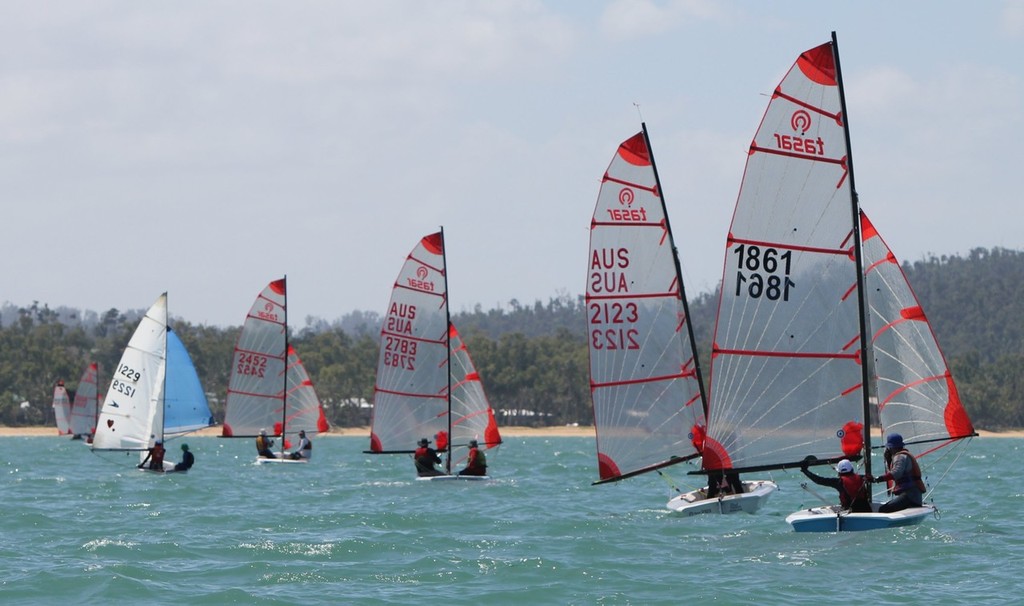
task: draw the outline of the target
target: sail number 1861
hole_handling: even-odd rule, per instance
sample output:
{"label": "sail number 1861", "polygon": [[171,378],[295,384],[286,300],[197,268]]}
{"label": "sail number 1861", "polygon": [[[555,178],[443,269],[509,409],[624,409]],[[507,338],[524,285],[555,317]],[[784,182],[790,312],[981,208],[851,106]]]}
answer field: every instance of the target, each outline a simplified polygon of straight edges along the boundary
{"label": "sail number 1861", "polygon": [[733,251],[737,258],[737,274],[735,296],[746,294],[752,298],[766,298],[773,301],[780,300],[788,302],[791,290],[797,286],[790,277],[791,261],[791,250],[781,253],[775,248],[740,244]]}

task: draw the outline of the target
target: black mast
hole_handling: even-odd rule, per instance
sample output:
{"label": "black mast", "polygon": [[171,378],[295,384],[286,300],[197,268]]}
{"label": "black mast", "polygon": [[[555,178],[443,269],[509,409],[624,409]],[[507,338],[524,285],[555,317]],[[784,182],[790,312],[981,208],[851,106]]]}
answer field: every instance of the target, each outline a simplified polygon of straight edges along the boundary
{"label": "black mast", "polygon": [[865,475],[871,475],[871,456],[870,399],[871,391],[869,387],[871,379],[869,371],[870,356],[867,325],[861,233],[859,198],[855,187],[854,170],[849,124],[836,33],[832,31],[832,46],[840,104],[840,108],[847,152],[846,162],[851,195],[851,210],[853,226],[853,242],[857,276],[857,290],[860,331],[860,347],[864,430]]}
{"label": "black mast", "polygon": [[445,464],[447,475],[451,475],[452,447],[452,436],[451,391],[452,387],[451,380],[451,350],[450,341],[451,327],[448,284],[447,277],[447,265],[445,241],[442,225],[440,231],[441,238],[442,272],[444,283],[446,322],[444,341],[446,345],[447,365],[447,379],[448,385],[446,398],[447,402],[447,443],[446,447],[447,453]]}
{"label": "black mast", "polygon": [[284,294],[284,303],[283,307],[285,343],[284,352],[284,366],[283,381],[282,404],[282,421],[281,442],[280,447],[282,460],[285,456],[286,429],[287,411],[288,385],[288,366],[289,350],[288,329],[287,306],[287,276],[283,276]]}
{"label": "black mast", "polygon": [[678,252],[674,239],[669,220],[669,215],[666,204],[647,129],[646,123],[642,122],[642,131],[654,174],[657,191],[662,209],[673,258],[681,302],[685,316],[685,320],[697,380],[706,424],[709,410],[696,344],[691,321]]}

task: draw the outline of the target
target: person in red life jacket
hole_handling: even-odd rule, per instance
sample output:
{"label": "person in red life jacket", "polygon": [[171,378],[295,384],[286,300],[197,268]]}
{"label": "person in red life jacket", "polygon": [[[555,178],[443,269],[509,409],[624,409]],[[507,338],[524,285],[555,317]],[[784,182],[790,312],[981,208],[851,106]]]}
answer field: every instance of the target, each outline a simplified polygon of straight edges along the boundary
{"label": "person in red life jacket", "polygon": [[165,451],[161,441],[156,441],[153,447],[149,449],[146,457],[138,466],[140,469],[146,466],[147,461],[149,464],[148,469],[155,471],[164,471],[163,462]]}
{"label": "person in red life jacket", "polygon": [[414,454],[414,460],[418,476],[434,476],[445,475],[443,471],[439,470],[434,466],[442,463],[442,462],[436,451],[429,446],[430,442],[427,438],[422,438],[419,442]]}
{"label": "person in red life jacket", "polygon": [[487,467],[486,456],[483,451],[479,449],[477,440],[473,439],[468,442],[469,451],[466,466],[464,469],[459,472],[459,475],[470,476],[483,476],[487,475]]}
{"label": "person in red life jacket", "polygon": [[853,463],[846,459],[840,460],[836,467],[838,478],[829,478],[817,475],[808,469],[809,460],[805,459],[801,465],[801,472],[816,484],[832,487],[838,491],[841,507],[845,510],[855,512],[872,513],[870,498],[869,484],[864,476],[855,473]]}
{"label": "person in red life jacket", "polygon": [[897,433],[892,433],[887,437],[885,449],[885,457],[887,464],[887,473],[873,478],[873,482],[881,482],[892,481],[893,498],[880,506],[878,512],[883,513],[894,512],[909,508],[922,506],[923,495],[926,491],[926,487],[923,481],[919,465],[915,458],[905,447],[902,436]]}

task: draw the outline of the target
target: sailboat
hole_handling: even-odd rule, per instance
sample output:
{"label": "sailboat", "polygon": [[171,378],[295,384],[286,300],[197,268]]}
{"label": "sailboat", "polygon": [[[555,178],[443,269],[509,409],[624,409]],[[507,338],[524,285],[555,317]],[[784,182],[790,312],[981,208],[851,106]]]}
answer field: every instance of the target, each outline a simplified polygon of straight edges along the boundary
{"label": "sailboat", "polygon": [[[590,383],[595,420],[599,483],[614,482],[700,457],[707,405],[679,262],[645,123],[641,132],[621,143],[604,175],[592,220],[586,301],[589,333]],[[777,487],[769,481],[748,482],[743,493],[706,499],[706,491],[694,490],[671,498],[666,507],[684,514],[755,512]]]}
{"label": "sailboat", "polygon": [[93,361],[83,372],[75,392],[75,396],[70,406],[70,431],[73,439],[82,439],[91,440],[95,430],[99,411],[98,400],[98,364]]}
{"label": "sailboat", "polygon": [[[874,359],[871,324],[892,293],[872,290],[866,262],[835,33],[830,42],[802,53],[774,91],[748,153],[746,168],[728,236],[719,308],[713,345],[708,428],[703,462],[706,468],[738,473],[799,467],[805,459],[817,465],[833,464],[843,459],[863,460],[865,474],[871,475],[871,411],[881,383],[875,375],[885,363]],[[787,518],[796,530],[854,530],[917,523],[933,510],[929,508],[892,514],[846,514],[827,507],[828,515],[804,511]],[[907,365],[916,353],[905,345],[892,351],[893,360]]]}
{"label": "sailboat", "polygon": [[[870,340],[873,365],[872,405],[884,434],[899,433],[916,459],[928,461],[940,454],[949,457],[952,445],[965,445],[976,433],[959,396],[957,388],[930,324],[897,259],[865,214],[861,210],[860,219],[865,281],[869,312]],[[819,531],[823,532],[865,530],[916,524],[938,512],[934,504],[924,503],[922,507],[914,507],[890,513],[846,513],[836,506],[813,507],[793,513],[786,518],[796,531]]]}
{"label": "sailboat", "polygon": [[444,476],[420,476],[418,480],[486,480],[490,477],[453,474],[453,465],[462,462],[453,455],[454,448],[467,446],[470,440],[477,440],[481,448],[492,449],[502,442],[493,410],[486,397],[480,377],[458,332],[449,317],[447,279],[443,230],[422,238],[407,257],[395,283],[381,331],[369,454],[411,454],[419,440],[434,437],[438,452],[446,452]]}
{"label": "sailboat", "polygon": [[[140,461],[155,443],[169,440],[214,424],[205,394],[186,349],[167,322],[167,293],[163,293],[149,309],[134,332],[115,370],[101,410],[92,446],[93,452],[137,452]],[[173,471],[174,462],[164,461],[164,471]]]}
{"label": "sailboat", "polygon": [[63,380],[59,380],[54,389],[52,400],[52,407],[54,411],[58,435],[72,435],[70,419],[70,399]]}
{"label": "sailboat", "polygon": [[256,298],[247,315],[235,347],[227,394],[225,418],[221,437],[254,438],[262,432],[280,439],[280,450],[275,458],[257,457],[256,463],[309,463],[307,458],[292,458],[286,450],[302,430],[311,438],[330,429],[314,387],[298,355],[288,341],[287,320],[287,294],[286,277],[269,283]]}

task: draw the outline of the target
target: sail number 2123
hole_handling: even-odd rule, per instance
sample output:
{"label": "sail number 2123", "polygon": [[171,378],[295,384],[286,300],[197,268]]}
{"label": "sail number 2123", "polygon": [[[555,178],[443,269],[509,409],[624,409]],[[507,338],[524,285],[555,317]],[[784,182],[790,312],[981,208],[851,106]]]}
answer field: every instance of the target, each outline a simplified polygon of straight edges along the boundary
{"label": "sail number 2123", "polygon": [[780,253],[776,248],[740,244],[733,251],[737,258],[737,274],[735,296],[739,297],[744,293],[755,299],[763,297],[773,301],[789,301],[790,292],[796,285],[790,277],[791,261],[791,251]]}

